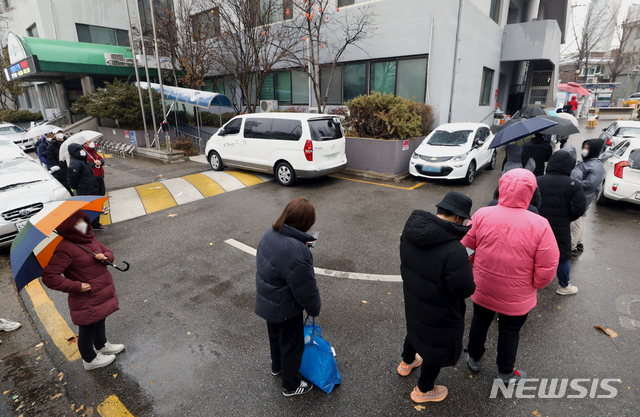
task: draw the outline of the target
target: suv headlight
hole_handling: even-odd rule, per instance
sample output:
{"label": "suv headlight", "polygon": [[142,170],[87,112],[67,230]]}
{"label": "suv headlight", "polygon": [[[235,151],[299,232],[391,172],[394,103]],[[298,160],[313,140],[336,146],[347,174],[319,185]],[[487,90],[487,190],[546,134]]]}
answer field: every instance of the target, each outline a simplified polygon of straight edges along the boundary
{"label": "suv headlight", "polygon": [[418,159],[419,157],[417,153],[415,151],[412,156],[413,159]]}
{"label": "suv headlight", "polygon": [[70,197],[70,195],[66,188],[62,187],[59,187],[54,190],[53,195],[54,201],[57,201],[64,200]]}
{"label": "suv headlight", "polygon": [[452,162],[463,161],[464,161],[470,152],[469,150],[468,152],[467,152],[463,154],[452,157],[451,160]]}

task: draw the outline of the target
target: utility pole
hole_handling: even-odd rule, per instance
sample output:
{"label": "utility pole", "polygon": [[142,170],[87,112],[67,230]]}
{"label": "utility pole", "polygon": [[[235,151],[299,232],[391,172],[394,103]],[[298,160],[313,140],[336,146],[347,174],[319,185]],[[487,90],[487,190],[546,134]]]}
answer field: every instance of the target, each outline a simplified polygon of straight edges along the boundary
{"label": "utility pole", "polygon": [[129,31],[129,38],[133,56],[134,69],[136,77],[137,87],[139,95],[140,104],[145,134],[145,142],[146,148],[149,148],[149,138],[147,130],[146,118],[145,113],[142,93],[140,85],[140,80],[137,63],[136,55],[133,38],[133,33],[130,16],[129,5],[129,0],[125,0],[126,5],[126,9],[128,21]]}
{"label": "utility pole", "polygon": [[159,139],[158,137],[156,120],[152,94],[151,82],[149,74],[147,58],[146,53],[146,48],[144,43],[143,26],[142,20],[140,12],[140,6],[138,1],[136,1],[138,18],[140,32],[141,38],[142,48],[144,63],[145,73],[147,81],[147,88],[149,96],[151,108],[153,125],[154,129],[154,140],[157,149],[160,149]]}
{"label": "utility pole", "polygon": [[[164,95],[162,75],[161,61],[158,48],[157,35],[156,31],[155,18],[155,13],[154,0],[150,0],[151,12],[151,17],[153,32],[155,51],[158,74],[160,89],[161,100],[163,112],[163,124],[167,124],[167,116],[165,100]],[[170,135],[167,131],[165,134],[166,143],[166,147],[167,153],[171,151]]]}

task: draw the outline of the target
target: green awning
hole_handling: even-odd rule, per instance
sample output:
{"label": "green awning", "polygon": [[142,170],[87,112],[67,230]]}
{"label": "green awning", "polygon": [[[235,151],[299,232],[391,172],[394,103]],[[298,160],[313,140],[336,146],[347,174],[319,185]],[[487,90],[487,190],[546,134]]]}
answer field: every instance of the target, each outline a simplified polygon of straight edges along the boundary
{"label": "green awning", "polygon": [[[31,81],[41,78],[50,78],[55,75],[75,74],[98,75],[131,76],[135,75],[133,66],[115,65],[108,65],[106,54],[115,54],[129,60],[134,58],[130,47],[46,39],[41,38],[25,37],[10,32],[8,38],[8,46],[11,63],[15,64],[32,56],[36,56],[39,63],[39,71],[30,73],[19,78]],[[150,69],[150,75],[157,76],[157,69]],[[140,74],[144,74],[144,69],[139,68]],[[108,62],[116,63],[115,59]]]}

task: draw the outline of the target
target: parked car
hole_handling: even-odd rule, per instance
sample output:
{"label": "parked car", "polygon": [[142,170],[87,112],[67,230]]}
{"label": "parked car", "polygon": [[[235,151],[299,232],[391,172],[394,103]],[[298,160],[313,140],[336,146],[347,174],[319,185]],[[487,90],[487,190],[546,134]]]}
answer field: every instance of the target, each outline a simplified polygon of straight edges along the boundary
{"label": "parked car", "polygon": [[612,157],[606,161],[604,165],[606,173],[605,177],[596,200],[598,205],[606,205],[610,200],[620,201],[624,201],[640,205],[640,138],[635,139],[627,139],[620,142],[617,146],[612,149],[614,153]]}
{"label": "parked car", "polygon": [[221,171],[227,166],[274,174],[279,183],[285,186],[292,186],[298,178],[311,178],[325,176],[343,170],[346,166],[346,142],[343,129],[339,118],[327,115],[300,113],[267,113],[240,115],[231,120],[208,140],[205,151],[212,170]]}
{"label": "parked car", "polygon": [[605,148],[616,146],[622,139],[636,137],[640,137],[640,122],[634,121],[616,121],[608,127],[603,129],[603,131],[598,138],[605,140]]}
{"label": "parked car", "polygon": [[35,150],[35,144],[38,138],[27,138],[27,131],[20,127],[16,125],[10,123],[0,122],[0,139],[7,139],[12,141],[22,149],[25,151]]}
{"label": "parked car", "polygon": [[41,210],[45,204],[55,200],[63,200],[70,197],[69,192],[43,167],[35,160],[23,152],[19,147],[9,140],[0,138],[0,248],[10,246],[14,238],[30,218]]}
{"label": "parked car", "polygon": [[467,184],[471,184],[474,180],[477,172],[484,168],[491,170],[496,167],[496,150],[489,147],[494,137],[488,125],[479,123],[454,123],[439,126],[427,136],[413,154],[410,161],[409,170],[410,174],[415,176],[436,179],[447,179],[451,180],[462,179]]}

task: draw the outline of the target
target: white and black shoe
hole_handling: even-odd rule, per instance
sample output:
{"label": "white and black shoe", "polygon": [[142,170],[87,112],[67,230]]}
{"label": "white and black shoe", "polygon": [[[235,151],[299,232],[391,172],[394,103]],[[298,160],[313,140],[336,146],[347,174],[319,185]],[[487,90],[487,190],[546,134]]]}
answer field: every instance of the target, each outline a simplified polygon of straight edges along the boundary
{"label": "white and black shoe", "polygon": [[287,397],[298,395],[306,394],[307,393],[313,388],[313,384],[309,382],[302,380],[299,386],[296,390],[292,391],[286,390],[288,389],[283,388],[283,395]]}

